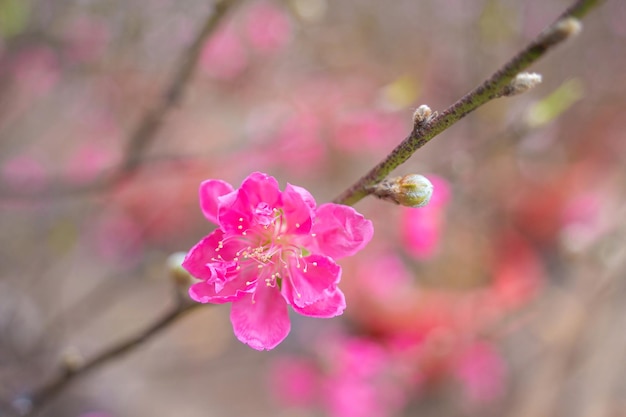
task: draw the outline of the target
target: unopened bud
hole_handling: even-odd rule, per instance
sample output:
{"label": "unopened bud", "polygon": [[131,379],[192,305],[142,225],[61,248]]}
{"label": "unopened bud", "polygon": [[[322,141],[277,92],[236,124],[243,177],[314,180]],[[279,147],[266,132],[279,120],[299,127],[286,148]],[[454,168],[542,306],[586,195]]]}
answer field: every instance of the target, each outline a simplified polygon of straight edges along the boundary
{"label": "unopened bud", "polygon": [[421,207],[427,205],[432,196],[434,188],[432,183],[424,176],[416,174],[410,174],[402,177],[398,177],[383,181],[371,188],[371,192],[380,199],[391,201],[397,204],[409,207]]}
{"label": "unopened bud", "polygon": [[569,17],[564,19],[557,23],[554,29],[554,36],[561,37],[563,40],[577,35],[582,31],[582,25],[580,20],[573,17]]}
{"label": "unopened bud", "polygon": [[192,282],[192,278],[190,274],[182,267],[182,263],[185,258],[186,253],[182,252],[177,252],[172,254],[168,257],[166,262],[168,270],[170,274],[171,278],[176,285],[182,287],[188,287]]}
{"label": "unopened bud", "polygon": [[554,25],[546,29],[540,36],[537,42],[544,47],[552,46],[561,42],[580,33],[582,29],[582,24],[577,18],[571,17],[562,19]]}
{"label": "unopened bud", "polygon": [[68,347],[63,351],[62,356],[62,363],[65,369],[70,373],[74,373],[80,370],[83,366],[85,362],[85,359],[81,352],[75,347]]}
{"label": "unopened bud", "polygon": [[437,112],[432,112],[431,108],[427,105],[421,105],[413,112],[413,121],[415,125],[422,125],[428,123],[432,118],[437,116]]}
{"label": "unopened bud", "polygon": [[501,96],[512,96],[523,93],[533,88],[542,82],[542,77],[539,73],[534,73],[522,72],[517,75],[503,90]]}

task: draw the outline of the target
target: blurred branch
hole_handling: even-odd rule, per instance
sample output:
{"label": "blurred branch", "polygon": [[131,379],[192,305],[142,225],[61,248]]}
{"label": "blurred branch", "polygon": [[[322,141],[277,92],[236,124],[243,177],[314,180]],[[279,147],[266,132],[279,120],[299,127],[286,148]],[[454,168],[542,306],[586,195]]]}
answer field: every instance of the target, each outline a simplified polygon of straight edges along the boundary
{"label": "blurred branch", "polygon": [[216,29],[227,12],[237,4],[240,0],[217,0],[214,5],[213,11],[191,44],[185,52],[168,85],[157,104],[151,109],[147,111],[134,131],[130,134],[125,151],[123,161],[113,170],[105,173],[91,182],[77,186],[60,181],[52,184],[34,194],[27,191],[9,189],[0,185],[0,197],[7,198],[35,199],[65,196],[99,191],[108,188],[129,178],[136,173],[141,164],[141,157],[149,145],[153,142],[165,116],[180,100],[197,64],[203,46],[207,39]]}
{"label": "blurred branch", "polygon": [[70,383],[75,379],[102,365],[131,351],[162,331],[194,309],[204,305],[180,299],[175,307],[171,309],[146,328],[127,339],[110,347],[98,355],[82,363],[74,358],[66,358],[59,375],[36,390],[30,395],[20,400],[22,411],[21,416],[34,416],[38,414],[39,410],[55,397]]}
{"label": "blurred branch", "polygon": [[406,161],[415,152],[436,136],[482,105],[505,94],[511,83],[518,74],[536,61],[555,46],[578,32],[580,28],[579,19],[586,15],[592,8],[597,6],[604,0],[578,0],[553,23],[545,29],[531,43],[491,76],[440,114],[435,113],[426,118],[416,118],[412,132],[381,162],[333,201],[339,204],[353,205],[369,194],[372,187],[382,181],[397,167]]}

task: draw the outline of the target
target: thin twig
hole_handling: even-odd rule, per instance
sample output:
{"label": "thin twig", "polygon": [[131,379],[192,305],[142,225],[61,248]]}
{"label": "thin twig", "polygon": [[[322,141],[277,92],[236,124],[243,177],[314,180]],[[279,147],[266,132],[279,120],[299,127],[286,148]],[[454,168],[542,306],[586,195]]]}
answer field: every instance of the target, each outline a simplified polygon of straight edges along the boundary
{"label": "thin twig", "polygon": [[131,351],[174,323],[188,313],[194,309],[204,305],[202,304],[193,302],[180,302],[173,308],[164,314],[149,326],[138,333],[123,341],[112,346],[79,366],[65,366],[60,374],[46,384],[42,386],[29,395],[23,398],[23,402],[29,405],[31,408],[21,415],[30,417],[36,415],[46,404],[63,390],[70,382],[96,368]]}
{"label": "thin twig", "polygon": [[25,199],[58,198],[68,196],[100,191],[106,189],[132,177],[137,171],[141,164],[141,157],[149,145],[153,142],[166,114],[180,102],[186,86],[192,76],[200,56],[204,44],[208,38],[217,28],[225,15],[239,0],[217,0],[214,5],[213,10],[191,44],[185,51],[179,65],[175,70],[170,81],[156,105],[147,111],[135,129],[129,136],[122,162],[111,171],[106,172],[89,183],[79,185],[75,185],[60,181],[49,185],[44,189],[33,193],[28,190],[14,189],[0,186],[0,197]]}
{"label": "thin twig", "polygon": [[512,81],[515,76],[535,62],[549,50],[566,39],[576,31],[577,20],[583,17],[594,7],[600,4],[604,0],[578,0],[551,25],[546,28],[537,38],[490,77],[440,114],[423,123],[415,123],[413,130],[388,156],[354,184],[333,201],[339,204],[353,205],[369,194],[369,189],[383,180],[397,167],[406,161],[416,151],[427,143],[434,137],[448,128],[472,111],[491,100],[501,96],[504,88]]}

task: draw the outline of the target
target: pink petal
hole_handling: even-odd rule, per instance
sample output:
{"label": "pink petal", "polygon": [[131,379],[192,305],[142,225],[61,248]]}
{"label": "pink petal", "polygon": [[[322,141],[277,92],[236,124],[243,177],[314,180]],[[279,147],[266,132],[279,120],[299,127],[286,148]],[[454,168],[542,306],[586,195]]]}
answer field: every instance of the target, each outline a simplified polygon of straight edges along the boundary
{"label": "pink petal", "polygon": [[290,193],[294,192],[300,195],[305,203],[311,210],[315,210],[317,205],[315,200],[312,194],[305,189],[301,187],[293,185],[288,183],[285,189],[285,193],[289,192]]}
{"label": "pink petal", "polygon": [[323,318],[329,318],[341,315],[346,308],[345,295],[337,288],[332,292],[328,291],[327,296],[312,304],[302,307],[300,307],[295,304],[291,305],[295,311],[305,316]]}
{"label": "pink petal", "polygon": [[266,203],[272,206],[276,206],[279,202],[281,194],[277,180],[273,177],[263,173],[258,172],[254,172],[245,179],[242,184],[240,190],[246,194],[251,207],[255,207],[260,203]]}
{"label": "pink petal", "polygon": [[248,281],[245,276],[241,275],[234,280],[227,282],[220,291],[216,291],[216,285],[211,283],[201,282],[194,284],[189,288],[189,295],[192,300],[202,303],[211,303],[220,304],[228,302],[233,302],[241,298],[247,293],[253,292],[257,282]]}
{"label": "pink petal", "polygon": [[284,277],[283,284],[283,293],[290,304],[301,308],[318,302],[330,296],[327,290],[334,290],[341,277],[341,268],[331,258],[318,255],[312,255],[299,260],[299,267],[295,260],[292,260],[289,266],[289,277]]}
{"label": "pink petal", "polygon": [[233,191],[233,187],[226,182],[219,180],[207,180],[201,183],[199,190],[200,203],[201,209],[205,217],[210,221],[216,224],[219,224],[218,215],[219,200],[218,198]]}
{"label": "pink petal", "polygon": [[183,261],[182,265],[193,277],[204,280],[209,280],[215,277],[215,267],[211,267],[209,264],[217,262],[219,257],[225,261],[229,261],[236,257],[236,252],[240,247],[235,240],[226,240],[224,243],[224,233],[219,229],[217,229],[204,238],[193,247],[190,250]]}
{"label": "pink petal", "polygon": [[353,255],[364,247],[371,239],[373,235],[373,227],[372,222],[366,219],[351,207],[343,205],[329,203],[321,206],[317,209],[316,216],[316,220],[312,231],[316,235],[315,244],[317,245],[319,252],[335,259]]}
{"label": "pink petal", "polygon": [[285,339],[290,330],[290,324],[287,305],[277,288],[259,285],[254,294],[247,294],[232,304],[231,315],[231,320],[236,337],[242,342],[257,350],[272,349]]}
{"label": "pink petal", "polygon": [[312,196],[305,190],[301,188],[298,191],[295,187],[288,184],[282,196],[282,207],[287,228],[283,233],[290,234],[309,234],[311,230],[313,221],[315,202]]}
{"label": "pink petal", "polygon": [[256,172],[249,175],[242,184],[241,188],[236,191],[232,197],[228,195],[228,201],[223,201],[219,208],[219,215],[220,225],[223,230],[227,232],[240,234],[258,224],[264,224],[267,220],[267,216],[258,214],[260,207],[269,207],[270,209],[280,205],[280,201],[281,193],[276,179],[265,174]]}
{"label": "pink petal", "polygon": [[193,277],[204,280],[210,280],[213,276],[213,269],[207,265],[216,256],[215,248],[217,247],[217,243],[222,239],[223,233],[221,230],[217,229],[203,239],[190,249],[182,263],[183,268],[187,270]]}

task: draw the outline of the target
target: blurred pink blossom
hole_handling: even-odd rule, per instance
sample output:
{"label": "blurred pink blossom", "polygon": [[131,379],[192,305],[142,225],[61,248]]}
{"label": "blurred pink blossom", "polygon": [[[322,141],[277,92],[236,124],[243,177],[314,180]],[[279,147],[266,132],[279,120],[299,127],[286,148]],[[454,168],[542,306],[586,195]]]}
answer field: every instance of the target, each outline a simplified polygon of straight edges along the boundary
{"label": "blurred pink blossom", "polygon": [[333,260],[355,254],[367,244],[373,235],[373,225],[351,207],[329,203],[317,207],[313,196],[303,188],[288,184],[285,191],[280,191],[276,178],[257,172],[249,175],[238,190],[222,180],[207,180],[200,185],[200,204],[205,217],[220,226],[190,250],[182,266],[202,282],[192,285],[189,291],[190,297],[197,302],[232,303],[231,320],[235,334],[239,340],[258,350],[273,349],[286,337],[290,330],[287,306],[291,305],[296,312],[306,316],[325,318],[341,315],[345,307],[345,297],[337,285],[341,277],[341,267]]}
{"label": "blurred pink blossom", "polygon": [[613,199],[609,196],[613,195],[612,190],[596,191],[591,192],[587,191],[571,195],[570,199],[564,203],[561,219],[562,224],[561,233],[561,237],[565,244],[572,250],[582,251],[586,249],[614,227],[614,219],[619,217],[612,208]]}
{"label": "blurred pink blossom", "polygon": [[295,175],[301,175],[310,173],[312,169],[320,169],[324,164],[327,154],[327,149],[320,136],[320,122],[312,113],[302,112],[286,119],[273,137],[273,146],[262,151],[260,155],[264,155],[270,167],[275,166]]}
{"label": "blurred pink blossom", "polygon": [[583,224],[592,224],[597,221],[601,204],[600,197],[597,193],[585,192],[574,196],[568,201],[563,210],[562,221],[565,225],[574,223]]}
{"label": "blurred pink blossom", "polygon": [[69,59],[78,62],[88,62],[101,58],[106,49],[110,36],[110,32],[109,28],[103,21],[87,16],[82,16],[68,23],[66,29],[65,37],[67,45],[66,53]]}
{"label": "blurred pink blossom", "polygon": [[140,228],[136,222],[124,212],[113,210],[108,210],[90,224],[87,236],[91,241],[91,245],[98,256],[104,261],[115,265],[121,269],[133,267],[140,261],[144,247]]}
{"label": "blurred pink blossom", "polygon": [[478,404],[491,402],[497,399],[503,394],[505,385],[506,370],[505,363],[497,351],[492,345],[485,342],[477,342],[466,349],[458,358],[455,368],[455,375],[463,385],[465,396],[469,402]]}
{"label": "blurred pink blossom", "polygon": [[[323,344],[318,344],[312,359],[299,358],[279,359],[273,365],[271,387],[277,400],[284,405],[310,409],[319,407],[333,417],[383,417],[393,415],[405,405],[407,398],[405,394],[410,383],[405,380],[402,371],[403,363],[393,356],[381,345],[366,338],[336,335],[331,337],[326,337]],[[300,392],[292,390],[291,383],[299,387],[306,386],[306,401],[298,401]],[[289,364],[297,373],[291,372],[289,368],[285,368],[285,363]]]}
{"label": "blurred pink blossom", "polygon": [[281,49],[288,43],[291,37],[292,29],[290,20],[287,14],[282,10],[271,3],[263,1],[254,4],[248,8],[244,22],[245,28],[249,43],[256,49],[262,52],[273,52]]}
{"label": "blurred pink blossom", "polygon": [[303,408],[308,408],[313,406],[319,395],[319,371],[313,362],[304,358],[279,356],[273,360],[269,374],[272,392],[276,400],[285,406]]}
{"label": "blurred pink blossom", "polygon": [[391,150],[392,144],[405,136],[407,128],[406,123],[403,118],[396,114],[385,113],[378,111],[355,111],[342,114],[338,116],[337,125],[334,134],[333,143],[342,149],[351,152],[364,151],[362,150],[374,151]]}
{"label": "blurred pink blossom", "polygon": [[532,246],[520,235],[512,231],[505,231],[497,241],[496,239],[493,270],[493,282],[491,286],[493,293],[494,302],[501,308],[505,310],[516,309],[528,302],[538,291],[542,285],[544,273],[541,261]]}
{"label": "blurred pink blossom", "polygon": [[44,46],[39,46],[21,51],[13,63],[13,73],[17,84],[27,97],[39,97],[48,93],[58,82],[60,78],[60,65],[57,56],[53,50]]}
{"label": "blurred pink blossom", "polygon": [[230,80],[235,78],[240,75],[245,70],[248,65],[248,54],[242,41],[234,26],[232,24],[223,27],[216,33],[208,39],[202,51],[200,58],[200,67],[208,76],[218,79]]}
{"label": "blurred pink blossom", "polygon": [[106,169],[112,168],[116,159],[114,151],[96,142],[90,142],[79,146],[72,154],[65,167],[66,175],[69,181],[76,184],[83,184],[91,182],[104,173]]}
{"label": "blurred pink blossom", "polygon": [[[135,174],[134,180],[122,182],[108,198],[109,203],[130,217],[137,227],[144,239],[154,244],[165,245],[170,245],[178,239],[185,239],[197,226],[196,219],[192,214],[197,212],[197,184],[213,172],[204,161],[190,159],[182,161],[165,161],[158,163],[144,165],[140,173]],[[163,190],[167,190],[167,198],[154,198],[163,195]]]}
{"label": "blurred pink blossom", "polygon": [[401,224],[399,228],[401,232],[401,238],[405,248],[408,253],[418,260],[431,258],[435,254],[438,247],[442,230],[445,225],[445,210],[450,198],[450,187],[447,181],[441,177],[430,175],[428,177],[434,187],[434,191],[431,199],[428,205],[418,208],[412,208],[404,207],[400,208],[401,212],[400,220]]}
{"label": "blurred pink blossom", "polygon": [[42,163],[34,157],[29,155],[20,155],[12,158],[5,162],[2,168],[2,180],[6,185],[15,190],[35,192],[44,188],[48,180],[48,174]]}
{"label": "blurred pink blossom", "polygon": [[280,169],[294,176],[305,175],[311,172],[311,169],[320,169],[324,166],[327,149],[320,135],[321,123],[319,117],[312,112],[305,109],[295,110],[277,105],[256,111],[249,117],[247,129],[254,144],[245,156],[245,160],[253,160],[257,164],[271,169]]}

